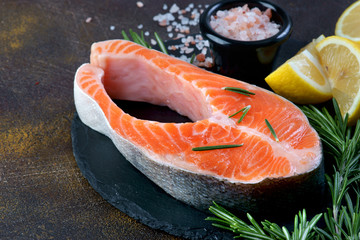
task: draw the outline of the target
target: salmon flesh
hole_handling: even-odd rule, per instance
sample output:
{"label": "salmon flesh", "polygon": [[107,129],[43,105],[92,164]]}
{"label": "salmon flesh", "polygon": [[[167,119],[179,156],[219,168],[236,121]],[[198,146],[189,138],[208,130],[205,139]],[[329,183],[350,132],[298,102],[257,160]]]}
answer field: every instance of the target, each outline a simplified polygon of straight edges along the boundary
{"label": "salmon flesh", "polygon": [[[306,117],[298,107],[285,99],[271,92],[256,86],[207,71],[155,50],[148,49],[129,41],[121,40],[110,40],[94,43],[91,48],[90,62],[79,67],[76,73],[74,83],[74,94],[76,110],[82,122],[91,128],[109,137],[120,152],[128,161],[151,180],[175,198],[199,209],[206,209],[214,202],[246,212],[262,213],[277,206],[279,210],[308,195],[309,204],[314,203],[314,197],[322,192],[324,181],[323,156],[321,142],[317,133],[310,125]],[[115,104],[112,99],[148,102],[152,104],[166,106],[182,115],[186,116],[193,122],[177,123],[167,123],[138,119],[126,113]],[[193,151],[197,147],[240,144],[237,148],[228,148],[200,151]],[[244,94],[226,90],[227,87],[246,89],[253,94]],[[269,121],[277,136],[278,142],[266,124],[265,119]],[[246,114],[244,110],[232,116],[235,113],[244,108],[248,110]]]}

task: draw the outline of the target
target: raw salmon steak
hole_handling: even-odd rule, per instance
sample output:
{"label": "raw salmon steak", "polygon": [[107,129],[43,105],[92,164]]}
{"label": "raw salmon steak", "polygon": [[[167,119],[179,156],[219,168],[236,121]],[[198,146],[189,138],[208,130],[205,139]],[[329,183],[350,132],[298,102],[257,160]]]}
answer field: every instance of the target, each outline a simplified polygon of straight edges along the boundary
{"label": "raw salmon steak", "polygon": [[[314,197],[322,192],[324,174],[321,142],[317,133],[310,125],[306,117],[298,107],[285,99],[269,91],[247,83],[212,73],[157,51],[148,49],[129,41],[121,40],[109,40],[95,43],[91,47],[90,63],[82,65],[76,72],[74,84],[74,93],[76,109],[82,122],[91,128],[109,137],[117,148],[129,162],[169,194],[177,199],[200,209],[207,209],[214,201],[222,205],[248,212],[266,212],[270,202],[272,208],[288,206],[296,200],[301,199],[301,207],[305,204],[307,195],[310,203],[314,203]],[[165,105],[182,115],[186,116],[193,122],[179,123],[167,123],[138,119],[126,113],[111,100],[116,99],[147,102],[158,105]],[[192,149],[197,147],[240,144],[240,147],[198,151]],[[226,86],[244,89],[253,93],[246,95],[226,90]],[[266,124],[265,119],[269,121],[279,140],[277,142]],[[246,116],[243,111],[231,117],[229,116],[250,105]]]}

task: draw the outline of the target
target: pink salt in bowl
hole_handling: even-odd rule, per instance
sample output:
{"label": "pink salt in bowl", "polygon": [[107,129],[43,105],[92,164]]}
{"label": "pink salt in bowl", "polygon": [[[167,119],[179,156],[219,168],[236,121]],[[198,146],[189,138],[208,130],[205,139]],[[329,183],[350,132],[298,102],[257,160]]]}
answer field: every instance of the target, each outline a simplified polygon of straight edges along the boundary
{"label": "pink salt in bowl", "polygon": [[[273,69],[274,61],[282,44],[289,39],[292,31],[292,21],[289,15],[283,9],[276,5],[265,0],[225,0],[216,3],[208,7],[202,14],[200,18],[200,28],[202,36],[209,42],[213,59],[214,66],[212,70],[218,73],[263,87],[267,87],[264,79]],[[235,16],[228,15],[230,10],[234,12],[234,8],[243,7],[240,12],[247,14],[246,7],[243,5],[247,5],[249,11],[258,8],[255,12],[259,15],[267,15],[269,23],[263,22],[257,23],[258,28],[245,29],[239,22],[237,27],[232,28],[220,21],[223,16],[232,20]],[[238,37],[243,34],[237,31],[244,31],[249,33],[245,38]],[[252,15],[242,16],[248,23]],[[227,28],[231,35],[225,36],[226,29],[219,30],[219,28]],[[268,23],[270,27],[261,32],[265,27]],[[262,34],[268,34],[273,36],[267,35],[262,39]],[[259,22],[252,19],[251,21]],[[236,21],[240,21],[237,17]],[[261,17],[266,19],[266,17],[262,16]],[[235,25],[232,22],[231,26]],[[274,30],[274,25],[277,30]]]}

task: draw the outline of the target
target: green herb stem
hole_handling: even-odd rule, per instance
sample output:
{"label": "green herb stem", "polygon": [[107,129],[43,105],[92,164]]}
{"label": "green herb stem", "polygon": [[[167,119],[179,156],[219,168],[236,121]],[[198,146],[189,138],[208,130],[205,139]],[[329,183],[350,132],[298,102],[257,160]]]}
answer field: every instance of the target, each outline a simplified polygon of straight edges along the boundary
{"label": "green herb stem", "polygon": [[275,131],[268,120],[266,119],[265,118],[265,122],[271,133],[276,141],[277,142],[279,142],[279,140],[275,132]]}
{"label": "green herb stem", "polygon": [[243,112],[243,113],[239,119],[238,122],[239,123],[243,120],[246,114],[247,114],[251,107],[249,104],[248,106],[247,106],[244,108],[242,109],[244,109]]}
{"label": "green herb stem", "polygon": [[195,52],[194,54],[192,54],[190,61],[191,64],[193,64],[196,56]]}
{"label": "green herb stem", "polygon": [[225,90],[234,92],[245,95],[246,96],[256,95],[255,94],[255,93],[249,91],[241,88],[233,87],[224,87],[223,89]]}
{"label": "green herb stem", "polygon": [[239,118],[238,123],[240,123],[243,119],[251,107],[251,105],[249,105],[241,109],[233,114],[229,116],[229,118],[233,117],[242,112],[243,112],[242,116]]}
{"label": "green herb stem", "polygon": [[201,151],[214,150],[219,149],[234,148],[243,146],[243,144],[233,144],[231,145],[219,145],[205,146],[192,148],[193,151]]}
{"label": "green herb stem", "polygon": [[161,51],[166,54],[168,54],[166,47],[161,39],[157,33],[155,31],[154,35],[159,46]]}

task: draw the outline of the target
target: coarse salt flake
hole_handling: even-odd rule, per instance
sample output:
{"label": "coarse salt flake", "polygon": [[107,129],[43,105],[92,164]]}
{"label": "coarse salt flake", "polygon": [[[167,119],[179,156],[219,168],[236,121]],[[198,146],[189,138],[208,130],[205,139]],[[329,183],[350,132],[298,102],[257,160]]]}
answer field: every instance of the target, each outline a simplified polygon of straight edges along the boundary
{"label": "coarse salt flake", "polygon": [[137,7],[142,8],[144,6],[143,2],[139,1],[136,2]]}
{"label": "coarse salt flake", "polygon": [[175,13],[179,11],[181,9],[174,3],[171,7],[169,11],[171,13]]}

